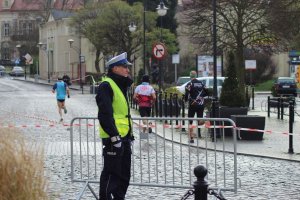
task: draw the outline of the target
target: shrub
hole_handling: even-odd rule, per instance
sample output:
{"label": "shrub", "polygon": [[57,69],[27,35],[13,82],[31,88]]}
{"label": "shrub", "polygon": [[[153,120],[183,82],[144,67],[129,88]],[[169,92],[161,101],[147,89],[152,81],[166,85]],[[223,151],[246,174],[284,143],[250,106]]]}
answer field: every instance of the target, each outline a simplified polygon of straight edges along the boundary
{"label": "shrub", "polygon": [[25,141],[23,137],[13,129],[0,129],[0,149],[1,153],[0,160],[0,200],[35,200],[48,199],[46,191],[46,183],[44,175],[43,152],[35,146],[35,149],[29,150],[28,147],[29,145],[25,143]]}
{"label": "shrub", "polygon": [[245,106],[245,98],[243,95],[242,89],[240,88],[240,84],[238,79],[237,77],[235,63],[234,55],[231,51],[231,53],[229,53],[229,60],[227,70],[227,74],[226,72],[227,77],[224,81],[223,86],[222,84],[222,89],[220,97],[220,105],[224,106],[233,107],[240,107]]}
{"label": "shrub", "polygon": [[182,98],[183,94],[181,92],[180,93],[176,87],[168,87],[170,88],[166,88],[164,91],[164,93],[167,93],[169,97],[170,92],[171,93],[174,95],[175,94],[179,95],[178,96],[178,98]]}

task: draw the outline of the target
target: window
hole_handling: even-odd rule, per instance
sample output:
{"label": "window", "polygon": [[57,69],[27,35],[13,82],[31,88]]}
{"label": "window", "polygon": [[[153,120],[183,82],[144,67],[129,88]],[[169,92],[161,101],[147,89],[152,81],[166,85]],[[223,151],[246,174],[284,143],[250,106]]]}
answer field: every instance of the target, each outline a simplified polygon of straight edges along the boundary
{"label": "window", "polygon": [[9,36],[10,32],[10,31],[9,28],[10,30],[9,24],[10,23],[4,23],[4,36]]}
{"label": "window", "polygon": [[9,59],[9,48],[5,47],[1,50],[3,50],[3,55],[2,53],[3,59]]}
{"label": "window", "polygon": [[8,0],[5,0],[4,3],[4,8],[8,8],[9,7],[9,3]]}
{"label": "window", "polygon": [[23,34],[21,35],[26,35],[27,33],[26,26],[27,28],[26,23],[23,23],[22,27],[23,25],[22,30],[23,28],[22,32]]}
{"label": "window", "polygon": [[32,23],[30,23],[32,22],[28,23],[28,28],[27,26],[28,29],[28,33],[31,34],[33,29]]}

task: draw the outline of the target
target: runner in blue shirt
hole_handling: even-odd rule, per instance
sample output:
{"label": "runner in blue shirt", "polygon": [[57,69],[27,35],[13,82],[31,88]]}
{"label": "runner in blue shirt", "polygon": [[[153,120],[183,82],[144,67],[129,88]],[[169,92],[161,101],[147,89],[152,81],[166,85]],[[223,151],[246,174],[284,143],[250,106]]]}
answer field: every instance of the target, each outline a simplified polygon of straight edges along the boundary
{"label": "runner in blue shirt", "polygon": [[63,79],[59,77],[57,82],[54,85],[52,91],[52,93],[55,93],[56,90],[56,95],[58,110],[60,117],[60,122],[64,121],[63,120],[62,113],[62,109],[64,109],[64,112],[66,115],[67,111],[65,104],[65,98],[67,94],[69,99],[70,98],[70,94],[69,89],[67,85],[63,80]]}

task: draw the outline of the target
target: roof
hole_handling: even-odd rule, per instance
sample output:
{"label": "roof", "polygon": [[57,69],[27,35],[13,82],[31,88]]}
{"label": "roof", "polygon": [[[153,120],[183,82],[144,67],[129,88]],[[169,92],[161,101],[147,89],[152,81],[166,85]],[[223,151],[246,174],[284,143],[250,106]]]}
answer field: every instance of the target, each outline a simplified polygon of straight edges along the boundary
{"label": "roof", "polygon": [[75,14],[69,11],[66,11],[54,9],[52,10],[51,11],[51,15],[53,16],[54,20],[59,20],[64,18],[68,18],[74,15]]}
{"label": "roof", "polygon": [[62,10],[77,10],[83,7],[84,7],[84,0],[56,0],[53,5],[54,10],[55,9]]}
{"label": "roof", "polygon": [[[14,0],[13,4],[11,6],[10,11],[38,11],[45,10],[45,9],[47,6],[47,1],[49,4],[49,1],[45,0]],[[53,9],[62,10],[77,10],[84,7],[84,0],[54,0],[54,2],[52,6]],[[2,4],[0,4],[0,11],[3,10]]]}
{"label": "roof", "polygon": [[46,2],[45,0],[14,0],[14,1],[11,7],[10,11],[37,11],[44,10]]}

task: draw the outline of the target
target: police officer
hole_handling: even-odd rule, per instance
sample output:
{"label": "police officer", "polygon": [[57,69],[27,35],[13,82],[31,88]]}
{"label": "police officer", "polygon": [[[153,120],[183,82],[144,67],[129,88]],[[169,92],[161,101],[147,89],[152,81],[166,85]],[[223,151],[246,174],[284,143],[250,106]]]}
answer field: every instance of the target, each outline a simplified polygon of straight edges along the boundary
{"label": "police officer", "polygon": [[98,112],[98,117],[100,124],[100,137],[102,138],[103,146],[104,167],[100,179],[100,200],[121,200],[125,199],[125,194],[126,194],[130,179],[131,157],[131,141],[133,140],[132,131],[132,125],[130,115],[130,110],[127,97],[127,90],[133,82],[129,77],[129,71],[128,66],[132,64],[127,59],[127,54],[126,52],[114,57],[107,62],[108,71],[107,76],[103,78],[98,90],[96,97],[96,101],[99,109]]}
{"label": "police officer", "polygon": [[[188,101],[189,105],[188,112],[188,116],[189,118],[193,118],[195,114],[197,114],[197,118],[201,118],[203,117],[204,107],[204,97],[208,95],[208,92],[204,85],[201,81],[196,79],[197,75],[196,71],[191,71],[190,74],[191,81],[186,85],[185,90],[185,101],[189,100]],[[190,143],[194,143],[194,135],[192,125],[193,121],[192,120],[188,123],[190,123],[189,132],[189,141]],[[198,125],[200,125],[200,122],[198,122]],[[201,137],[200,133],[198,137]]]}

